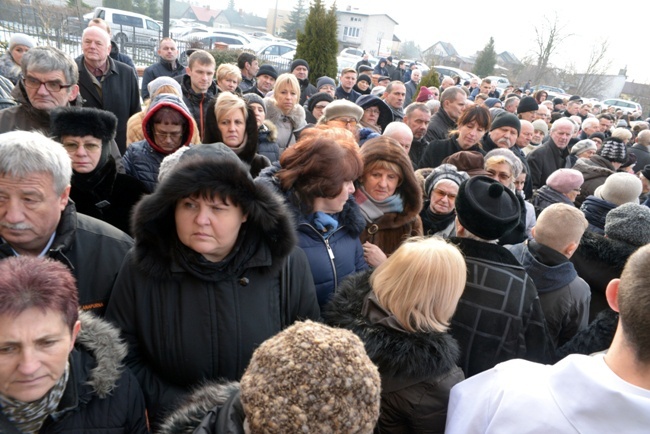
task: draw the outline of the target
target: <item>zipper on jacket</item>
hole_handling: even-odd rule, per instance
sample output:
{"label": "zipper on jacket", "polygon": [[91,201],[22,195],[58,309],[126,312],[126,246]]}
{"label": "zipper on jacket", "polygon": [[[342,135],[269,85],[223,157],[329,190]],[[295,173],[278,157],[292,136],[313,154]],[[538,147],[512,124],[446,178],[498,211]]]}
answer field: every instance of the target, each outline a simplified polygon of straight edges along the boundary
{"label": "zipper on jacket", "polygon": [[[313,230],[323,241],[326,247],[328,255],[330,259],[330,262],[334,279],[334,291],[338,286],[338,278],[335,264],[334,260],[335,256],[331,247],[329,243],[329,236],[327,239],[314,227],[307,223],[299,223],[302,225],[306,226]],[[330,237],[334,235],[338,231],[345,227],[344,225],[338,227],[331,233]]]}

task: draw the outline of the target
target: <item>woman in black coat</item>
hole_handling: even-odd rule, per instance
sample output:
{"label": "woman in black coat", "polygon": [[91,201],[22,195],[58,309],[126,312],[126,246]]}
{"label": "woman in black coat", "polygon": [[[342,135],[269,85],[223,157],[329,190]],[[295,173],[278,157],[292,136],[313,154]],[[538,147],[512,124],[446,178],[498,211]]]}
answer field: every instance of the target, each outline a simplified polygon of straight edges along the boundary
{"label": "woman in black coat", "polygon": [[359,336],[364,343],[369,357],[377,366],[382,379],[382,399],[378,428],[380,433],[444,433],[450,388],[465,378],[456,363],[459,355],[458,343],[447,333],[450,320],[465,286],[466,268],[463,256],[457,248],[436,237],[412,239],[404,243],[383,263],[372,272],[363,272],[350,277],[341,284],[330,303],[324,308],[323,316],[327,324],[349,329]]}
{"label": "woman in black coat", "polygon": [[55,139],[61,142],[72,160],[73,175],[71,181],[70,197],[73,201],[77,212],[102,220],[129,234],[130,234],[129,220],[132,209],[142,196],[147,193],[147,187],[139,180],[126,174],[118,173],[115,161],[110,154],[110,143],[115,136],[117,125],[117,118],[110,112],[92,108],[66,107],[54,110],[51,114],[51,132]]}
{"label": "woman in black coat", "polygon": [[136,207],[133,222],[136,244],[127,256],[114,286],[105,317],[120,327],[129,346],[126,362],[138,379],[143,389],[151,422],[155,425],[176,400],[204,381],[214,379],[239,380],[257,345],[298,319],[319,319],[319,310],[307,259],[302,251],[295,248],[296,238],[291,218],[279,197],[266,187],[254,183],[247,168],[229,148],[222,144],[195,146],[184,153],[179,162],[160,182],[154,193],[142,199]]}

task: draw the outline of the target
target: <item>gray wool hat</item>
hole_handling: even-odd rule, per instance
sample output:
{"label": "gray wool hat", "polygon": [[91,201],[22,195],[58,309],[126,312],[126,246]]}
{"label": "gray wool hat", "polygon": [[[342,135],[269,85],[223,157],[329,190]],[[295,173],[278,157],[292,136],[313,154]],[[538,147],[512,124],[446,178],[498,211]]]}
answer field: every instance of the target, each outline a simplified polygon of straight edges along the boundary
{"label": "gray wool hat", "polygon": [[253,104],[258,104],[264,109],[265,115],[266,113],[266,108],[264,100],[258,95],[254,93],[243,94],[242,98],[246,101],[247,105]]}
{"label": "gray wool hat", "polygon": [[573,155],[579,156],[580,154],[589,150],[597,151],[597,147],[596,143],[592,140],[588,139],[583,139],[573,145],[570,152]]}
{"label": "gray wool hat", "polygon": [[431,171],[425,180],[425,189],[426,197],[430,197],[431,192],[438,182],[444,180],[450,180],[459,185],[465,180],[469,179],[469,175],[465,172],[457,170],[457,167],[451,164],[442,164]]}
{"label": "gray wool hat", "polygon": [[378,419],[381,396],[381,381],[377,368],[367,355],[362,341],[351,331],[332,327],[310,321],[298,322],[262,343],[255,351],[246,370],[241,379],[241,403],[251,432],[259,432],[291,434],[323,432],[333,433],[338,432],[371,434]]}
{"label": "gray wool hat", "polygon": [[179,82],[170,77],[162,76],[155,79],[148,83],[147,89],[151,97],[160,87],[165,86],[170,86],[177,90],[179,96],[182,96],[183,94],[181,86]]}
{"label": "gray wool hat", "polygon": [[29,48],[34,48],[37,44],[35,40],[32,37],[22,33],[16,33],[12,35],[9,41],[8,47],[10,52],[15,46],[20,45],[25,46]]}
{"label": "gray wool hat", "polygon": [[484,161],[487,162],[491,157],[500,156],[506,158],[510,162],[513,169],[513,178],[517,178],[521,174],[523,170],[523,164],[521,161],[511,150],[502,148],[495,148],[487,153],[484,157]]}
{"label": "gray wool hat", "polygon": [[640,179],[634,175],[626,172],[618,172],[608,176],[604,183],[595,189],[594,194],[597,198],[610,202],[618,206],[628,203],[639,203],[639,197],[642,192],[642,183]]}
{"label": "gray wool hat", "polygon": [[362,117],[364,112],[361,107],[347,100],[336,100],[328,104],[325,108],[323,114],[324,121],[328,121],[339,117],[348,116],[354,117],[358,123]]}
{"label": "gray wool hat", "polygon": [[336,88],[336,85],[335,80],[327,76],[321,76],[317,81],[316,87],[319,91],[321,87],[326,85],[330,85]]}
{"label": "gray wool hat", "polygon": [[606,237],[625,242],[634,246],[641,246],[650,243],[650,208],[643,205],[632,203],[626,203],[610,211],[607,215],[604,229]]}

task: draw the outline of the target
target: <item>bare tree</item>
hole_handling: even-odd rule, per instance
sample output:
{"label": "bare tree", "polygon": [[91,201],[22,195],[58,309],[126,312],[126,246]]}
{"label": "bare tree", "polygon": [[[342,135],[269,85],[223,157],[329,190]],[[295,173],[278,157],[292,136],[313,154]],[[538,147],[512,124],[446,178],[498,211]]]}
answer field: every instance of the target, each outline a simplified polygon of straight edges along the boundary
{"label": "bare tree", "polygon": [[533,83],[539,83],[546,73],[548,68],[551,56],[556,52],[564,40],[573,35],[564,32],[564,26],[560,25],[557,14],[552,22],[548,17],[544,17],[544,23],[541,28],[535,27],[535,43],[536,47],[534,55],[537,59],[537,69],[534,76]]}
{"label": "bare tree", "polygon": [[576,93],[580,95],[600,95],[604,82],[601,76],[606,74],[610,67],[612,62],[608,55],[609,43],[605,40],[594,45],[590,54],[589,62],[585,71],[579,77],[577,82]]}

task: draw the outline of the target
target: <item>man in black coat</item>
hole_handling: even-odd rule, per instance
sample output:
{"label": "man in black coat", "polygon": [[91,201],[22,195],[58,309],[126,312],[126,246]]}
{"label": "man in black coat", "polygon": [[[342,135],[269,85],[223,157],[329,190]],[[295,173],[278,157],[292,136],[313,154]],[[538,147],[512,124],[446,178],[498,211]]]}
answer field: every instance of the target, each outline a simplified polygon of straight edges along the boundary
{"label": "man in black coat", "polygon": [[202,50],[196,50],[189,57],[188,61],[187,74],[175,77],[175,78],[181,85],[183,96],[183,100],[196,122],[199,129],[200,137],[203,138],[206,131],[206,122],[209,102],[217,95],[218,91],[214,78],[216,67],[216,63],[213,56],[206,51]]}
{"label": "man in black coat", "polygon": [[460,248],[466,259],[468,273],[466,286],[451,322],[451,334],[459,343],[462,354],[459,364],[467,377],[477,374],[509,359],[520,358],[540,362],[546,362],[552,359],[553,349],[538,295],[533,282],[517,259],[505,248],[493,242],[516,228],[520,217],[520,205],[514,193],[493,179],[482,176],[477,176],[461,183],[456,200],[456,236],[449,239]]}
{"label": "man in black coat", "polygon": [[174,77],[184,74],[186,69],[178,60],[178,50],[175,41],[168,37],[161,40],[157,52],[159,56],[160,60],[145,69],[142,77],[141,88],[141,95],[143,100],[150,98],[149,92],[147,87],[150,82],[161,76]]}
{"label": "man in black coat", "polygon": [[440,108],[436,114],[431,119],[425,137],[426,141],[431,142],[437,140],[445,139],[449,137],[449,132],[457,127],[457,122],[462,112],[466,105],[467,98],[465,93],[460,87],[452,86],[444,90],[440,97]]}
{"label": "man in black coat", "polygon": [[634,165],[634,169],[635,173],[637,173],[644,169],[645,166],[650,164],[650,130],[642,130],[636,138],[636,143],[632,147],[628,149],[630,153],[634,154],[636,158],[636,164]]}
{"label": "man in black coat", "polygon": [[79,91],[84,100],[84,107],[94,107],[112,112],[119,120],[115,140],[122,155],[126,150],[126,127],[128,120],[132,115],[141,111],[140,98],[137,78],[130,67],[109,57],[111,47],[109,34],[95,25],[84,30],[82,38],[82,47],[83,55],[76,59],[79,72]]}
{"label": "man in black coat", "polygon": [[545,185],[548,176],[556,170],[562,168],[566,168],[570,166],[569,153],[567,147],[573,134],[573,122],[564,118],[560,118],[553,123],[551,129],[549,139],[527,155],[527,159],[530,169],[530,173],[533,189],[537,189]]}

